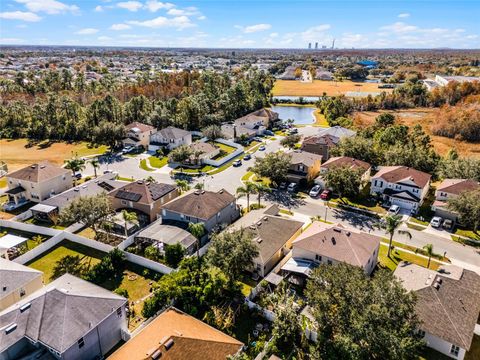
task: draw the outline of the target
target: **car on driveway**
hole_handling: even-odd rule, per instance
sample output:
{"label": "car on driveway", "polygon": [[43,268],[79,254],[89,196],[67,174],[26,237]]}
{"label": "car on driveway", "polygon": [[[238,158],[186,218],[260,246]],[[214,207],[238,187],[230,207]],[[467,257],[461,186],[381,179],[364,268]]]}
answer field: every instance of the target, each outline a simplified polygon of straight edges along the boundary
{"label": "car on driveway", "polygon": [[264,135],[273,136],[276,134],[272,131],[270,130],[265,130],[264,133]]}
{"label": "car on driveway", "polygon": [[442,225],[445,230],[452,230],[453,228],[453,221],[450,219],[446,219],[443,221],[443,225]]}
{"label": "car on driveway", "polygon": [[121,153],[123,154],[127,154],[133,151],[134,149],[134,147],[130,145],[129,146],[125,146],[122,150]]}
{"label": "car on driveway", "polygon": [[232,165],[235,167],[238,167],[242,165],[242,161],[239,159],[237,160],[235,160]]}
{"label": "car on driveway", "polygon": [[400,207],[397,205],[392,205],[388,210],[388,214],[391,215],[397,215],[400,211]]}
{"label": "car on driveway", "polygon": [[298,186],[297,185],[296,183],[290,183],[287,188],[287,191],[292,193],[297,191]]}
{"label": "car on driveway", "polygon": [[331,196],[332,192],[332,191],[327,189],[325,190],[321,193],[320,198],[323,200],[329,200]]}
{"label": "car on driveway", "polygon": [[437,228],[441,227],[442,223],[443,222],[441,217],[440,217],[437,216],[433,217],[430,223],[431,226],[435,228]]}
{"label": "car on driveway", "polygon": [[316,185],[310,190],[309,194],[311,197],[315,197],[314,198],[319,196],[322,189],[320,185]]}
{"label": "car on driveway", "polygon": [[243,160],[250,160],[251,158],[251,154],[246,154],[243,158]]}
{"label": "car on driveway", "polygon": [[265,151],[266,149],[265,145],[261,145],[259,148],[259,151]]}
{"label": "car on driveway", "polygon": [[282,182],[279,186],[280,191],[281,190],[285,190],[287,188],[287,184],[286,182]]}

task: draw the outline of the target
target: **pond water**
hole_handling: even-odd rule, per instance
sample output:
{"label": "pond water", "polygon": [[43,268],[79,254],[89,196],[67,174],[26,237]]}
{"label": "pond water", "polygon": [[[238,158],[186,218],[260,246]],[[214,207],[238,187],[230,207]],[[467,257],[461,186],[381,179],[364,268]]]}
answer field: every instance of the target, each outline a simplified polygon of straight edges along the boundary
{"label": "pond water", "polygon": [[315,107],[285,106],[272,106],[272,110],[278,113],[281,120],[293,119],[295,124],[310,124],[314,123],[315,119],[314,115]]}

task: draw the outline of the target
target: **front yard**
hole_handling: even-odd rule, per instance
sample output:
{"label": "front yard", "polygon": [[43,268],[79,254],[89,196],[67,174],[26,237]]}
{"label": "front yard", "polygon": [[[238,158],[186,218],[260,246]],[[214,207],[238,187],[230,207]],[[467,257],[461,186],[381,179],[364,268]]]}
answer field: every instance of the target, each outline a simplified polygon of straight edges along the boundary
{"label": "front yard", "polygon": [[[399,262],[403,261],[407,261],[418,265],[423,267],[427,267],[428,259],[406,251],[401,250],[400,248],[396,247],[392,250],[390,259],[387,255],[388,251],[388,246],[381,245],[379,251],[378,260],[380,268],[387,268],[392,271],[395,270]],[[430,269],[435,270],[441,265],[432,257],[430,264]]]}

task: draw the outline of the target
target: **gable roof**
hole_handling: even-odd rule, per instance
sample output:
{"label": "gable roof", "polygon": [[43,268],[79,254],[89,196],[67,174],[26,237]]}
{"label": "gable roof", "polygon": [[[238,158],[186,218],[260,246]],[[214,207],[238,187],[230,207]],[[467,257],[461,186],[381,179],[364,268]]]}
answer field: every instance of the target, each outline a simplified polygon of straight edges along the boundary
{"label": "gable roof", "polygon": [[269,121],[274,120],[278,118],[278,113],[275,112],[269,109],[263,108],[262,108],[246,115],[235,120],[235,123],[240,122],[256,122],[260,120],[263,121]]}
{"label": "gable roof", "polygon": [[371,178],[381,178],[390,183],[401,183],[407,181],[411,181],[420,188],[422,188],[431,180],[431,175],[427,173],[420,171],[410,167],[402,166],[384,166]]}
{"label": "gable roof", "polygon": [[333,225],[329,225],[319,222],[314,222],[311,226],[302,233],[293,243],[293,247],[303,249],[335,260],[340,262],[344,262],[352,265],[364,267],[372,255],[379,245],[380,241],[379,237],[362,232],[344,228],[341,224]]}
{"label": "gable roof", "polygon": [[42,277],[42,272],[26,266],[5,259],[0,256],[0,300],[16,289],[23,287],[29,283],[36,278]]}
{"label": "gable roof", "polygon": [[304,151],[293,151],[287,154],[291,155],[291,159],[290,163],[293,165],[294,164],[302,164],[308,167],[314,166],[316,161],[317,161],[321,162],[322,158],[322,155],[320,155]]}
{"label": "gable roof", "polygon": [[322,135],[314,135],[306,137],[305,138],[302,143],[302,145],[325,145],[329,147],[333,147],[333,146],[337,145],[340,140],[340,138],[330,134],[326,134]]}
{"label": "gable roof", "polygon": [[161,221],[156,221],[135,235],[135,238],[145,238],[160,242],[165,244],[172,245],[179,243],[183,245],[186,249],[197,241],[193,235],[187,231],[179,227],[170,225],[162,224]]}
{"label": "gable roof", "polygon": [[[442,272],[437,272],[433,271],[432,277],[427,286],[414,290],[417,297],[416,308],[417,315],[422,323],[420,327],[423,331],[436,336],[446,341],[469,351],[472,341],[475,327],[480,311],[480,276],[471,271],[463,269],[459,275],[457,271],[452,277],[448,272],[448,268]],[[425,271],[416,265],[409,264],[408,266],[414,274],[420,274]],[[395,271],[396,276],[403,280],[405,277],[403,270],[399,272]]]}
{"label": "gable roof", "polygon": [[181,129],[171,126],[169,126],[165,128],[158,131],[163,138],[170,139],[178,139],[182,138],[187,135],[191,132]]}
{"label": "gable roof", "polygon": [[162,207],[164,209],[196,218],[204,220],[207,220],[216,215],[220,211],[231,204],[235,200],[235,196],[223,189],[218,192],[199,190],[193,191],[175,199],[169,202]]}
{"label": "gable roof", "polygon": [[480,183],[474,180],[470,179],[446,179],[441,182],[441,184],[437,186],[437,191],[440,191],[452,194],[458,195],[462,192],[467,191],[471,191],[480,188]]}
{"label": "gable roof", "polygon": [[[98,286],[68,274],[66,274],[13,305],[0,313],[0,328],[14,324],[18,325],[16,329],[7,335],[4,331],[0,332],[0,353],[7,349],[25,336],[29,338],[42,343],[62,353],[72,346],[80,338],[100,323],[109,315],[125,304],[127,300]],[[21,311],[21,306],[31,304],[28,309]]]}
{"label": "gable roof", "polygon": [[127,125],[126,126],[127,131],[136,128],[140,130],[141,133],[155,130],[155,127],[143,123],[137,122],[133,122]]}
{"label": "gable roof", "polygon": [[107,360],[135,360],[152,359],[156,354],[160,359],[179,360],[189,360],[198,359],[200,355],[209,360],[225,360],[227,356],[236,354],[244,345],[239,341],[193,317],[174,308],[169,308],[158,316],[110,356]]}
{"label": "gable roof", "polygon": [[349,137],[355,136],[356,132],[354,131],[343,127],[336,125],[338,126],[335,126],[320,130],[318,134],[319,136],[328,135],[332,135],[338,138]]}
{"label": "gable roof", "polygon": [[47,161],[43,161],[45,162],[36,163],[23,168],[8,174],[7,173],[7,178],[10,178],[38,183],[44,181],[63,175],[69,175],[70,171],[66,169],[57,166]]}
{"label": "gable roof", "polygon": [[156,201],[164,196],[170,192],[175,190],[177,188],[173,185],[169,184],[149,182],[143,180],[140,180],[126,184],[122,187],[115,190],[109,194],[114,197],[119,199],[141,203],[146,204],[150,204]]}
{"label": "gable roof", "polygon": [[338,157],[333,157],[321,165],[321,168],[325,168],[328,169],[332,167],[348,167],[351,169],[358,169],[360,168],[366,171],[371,168],[371,165],[367,162],[350,157],[344,156],[340,156]]}

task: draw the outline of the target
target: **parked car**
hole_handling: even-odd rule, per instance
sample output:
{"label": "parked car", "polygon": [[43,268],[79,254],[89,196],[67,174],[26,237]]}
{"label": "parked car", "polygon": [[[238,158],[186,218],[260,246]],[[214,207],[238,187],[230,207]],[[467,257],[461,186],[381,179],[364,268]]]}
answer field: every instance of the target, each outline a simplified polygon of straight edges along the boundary
{"label": "parked car", "polygon": [[134,147],[130,145],[127,145],[129,146],[125,146],[122,150],[121,153],[123,154],[127,154],[134,150]]}
{"label": "parked car", "polygon": [[323,200],[329,200],[331,196],[332,192],[332,191],[327,189],[325,190],[321,193],[320,198]]}
{"label": "parked car", "polygon": [[288,193],[289,192],[293,192],[292,193],[297,191],[297,187],[298,187],[296,183],[290,183],[287,188]]}
{"label": "parked car", "polygon": [[322,189],[320,185],[316,185],[310,190],[309,195],[312,197],[318,197]]}
{"label": "parked car", "polygon": [[259,151],[265,151],[266,149],[265,145],[261,145],[259,148]]}
{"label": "parked car", "polygon": [[285,190],[287,188],[287,184],[286,182],[282,182],[279,186],[280,191],[281,190]]}
{"label": "parked car", "polygon": [[111,170],[105,170],[104,169],[103,174],[108,174],[114,172]]}
{"label": "parked car", "polygon": [[239,159],[237,160],[235,160],[232,165],[235,167],[238,167],[242,165],[242,161]]}
{"label": "parked car", "polygon": [[391,215],[397,215],[400,211],[400,207],[397,205],[392,205],[388,210],[388,214]]}
{"label": "parked car", "polygon": [[264,133],[264,135],[273,136],[276,134],[272,131],[270,130],[265,130]]}
{"label": "parked car", "polygon": [[243,158],[243,160],[250,160],[251,158],[251,154],[246,154]]}
{"label": "parked car", "polygon": [[78,180],[80,180],[82,178],[82,174],[81,173],[77,173],[73,176]]}
{"label": "parked car", "polygon": [[296,128],[292,128],[287,132],[290,134],[296,134],[298,133],[298,129]]}
{"label": "parked car", "polygon": [[437,228],[441,227],[443,220],[441,217],[436,216],[434,217],[433,217],[430,223],[431,226],[435,228]]}
{"label": "parked car", "polygon": [[450,219],[446,219],[443,221],[443,225],[442,225],[445,230],[452,230],[453,228],[453,221]]}
{"label": "parked car", "polygon": [[263,140],[263,138],[259,136],[254,136],[252,140],[259,142],[262,142]]}

